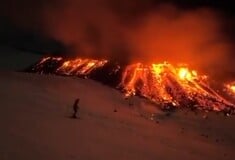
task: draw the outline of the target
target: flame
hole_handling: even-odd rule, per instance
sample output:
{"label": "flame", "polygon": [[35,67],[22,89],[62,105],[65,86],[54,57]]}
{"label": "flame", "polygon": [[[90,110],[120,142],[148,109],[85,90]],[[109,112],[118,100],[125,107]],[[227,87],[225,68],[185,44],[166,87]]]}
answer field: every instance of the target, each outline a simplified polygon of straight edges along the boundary
{"label": "flame", "polygon": [[235,96],[235,82],[231,82],[227,84],[225,84],[225,89],[229,95]]}
{"label": "flame", "polygon": [[59,61],[63,59],[60,57],[45,57],[43,58],[42,59],[37,65],[37,66],[44,65],[44,63],[50,60],[53,61]]}
{"label": "flame", "polygon": [[178,72],[178,75],[181,80],[192,80],[192,74],[189,70],[188,68],[180,68]]}
{"label": "flame", "polygon": [[147,98],[156,103],[165,103],[169,104],[173,106],[188,106],[198,104],[198,108],[202,107],[202,109],[220,111],[232,104],[217,94],[214,90],[209,87],[205,81],[206,79],[204,75],[199,75],[195,70],[191,70],[186,67],[175,67],[168,63],[164,62],[159,64],[145,65],[138,63],[127,66],[123,74],[121,84],[120,84],[124,91],[126,96],[131,96],[137,94]]}
{"label": "flame", "polygon": [[234,94],[235,92],[235,85],[234,85],[230,87],[231,90]]}
{"label": "flame", "polygon": [[[105,60],[102,60],[86,59],[77,58],[73,60],[69,60],[65,61],[63,58],[59,57],[46,57],[42,59],[32,70],[39,71],[43,72],[43,68],[52,66],[56,64],[56,67],[58,64],[58,67],[55,72],[55,73],[59,74],[68,75],[79,75],[84,76],[88,75],[93,71],[98,68],[102,67],[109,61]],[[62,64],[59,63],[62,62]]]}
{"label": "flame", "polygon": [[93,70],[104,66],[108,61],[106,60],[102,60],[84,59],[78,58],[74,60],[69,60],[64,62],[61,67],[58,68],[56,72],[68,75],[74,75],[72,74],[79,75],[86,75],[90,74]]}

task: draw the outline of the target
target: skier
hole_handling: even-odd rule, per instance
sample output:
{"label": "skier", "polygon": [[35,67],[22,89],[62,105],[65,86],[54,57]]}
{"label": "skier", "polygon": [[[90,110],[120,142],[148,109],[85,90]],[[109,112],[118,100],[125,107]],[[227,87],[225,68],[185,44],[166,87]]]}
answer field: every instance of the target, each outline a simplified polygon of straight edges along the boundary
{"label": "skier", "polygon": [[77,113],[79,109],[78,102],[79,104],[80,99],[78,99],[80,98],[76,99],[73,105],[73,110],[74,112],[72,118],[77,118]]}

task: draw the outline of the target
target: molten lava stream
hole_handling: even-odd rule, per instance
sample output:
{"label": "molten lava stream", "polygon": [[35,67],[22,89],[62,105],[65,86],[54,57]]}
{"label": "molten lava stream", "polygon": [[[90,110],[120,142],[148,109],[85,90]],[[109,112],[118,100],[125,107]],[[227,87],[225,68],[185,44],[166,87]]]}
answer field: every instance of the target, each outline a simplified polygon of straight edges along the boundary
{"label": "molten lava stream", "polygon": [[123,74],[121,85],[125,92],[127,96],[136,95],[137,93],[143,96],[156,103],[168,104],[168,106],[170,102],[172,108],[173,107],[188,106],[192,107],[196,106],[200,109],[212,110],[217,111],[221,111],[229,107],[233,106],[233,104],[227,101],[219,95],[208,86],[204,83],[205,79],[205,76],[199,76],[196,71],[192,71],[185,67],[175,67],[168,63],[156,64],[148,65],[144,65],[140,63],[127,66],[127,67]]}
{"label": "molten lava stream", "polygon": [[104,66],[108,61],[106,60],[100,60],[84,59],[76,58],[78,59],[67,61],[65,61],[62,66],[58,68],[56,72],[59,73],[67,75],[87,75],[91,73],[91,71],[95,70],[96,69]]}
{"label": "molten lava stream", "polygon": [[225,89],[226,93],[234,98],[235,98],[235,81],[233,82],[231,82],[224,85],[225,87]]}

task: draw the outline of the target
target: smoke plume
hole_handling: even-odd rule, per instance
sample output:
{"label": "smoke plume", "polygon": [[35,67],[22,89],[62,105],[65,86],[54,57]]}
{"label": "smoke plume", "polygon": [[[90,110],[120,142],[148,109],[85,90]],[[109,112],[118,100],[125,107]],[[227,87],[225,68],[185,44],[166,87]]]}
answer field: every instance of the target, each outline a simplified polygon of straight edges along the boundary
{"label": "smoke plume", "polygon": [[[144,1],[138,0],[133,1],[117,0],[110,1],[108,0],[88,0],[84,1],[80,0],[44,0],[34,4],[30,2],[31,6],[29,18],[22,17],[28,13],[21,14],[20,17],[13,13],[10,14],[13,19],[17,24],[24,23],[23,27],[29,28],[61,42],[68,48],[68,53],[72,53],[78,55],[93,57],[112,58],[122,60],[148,62],[157,62],[168,61],[172,63],[187,63],[198,68],[210,69],[223,68],[224,70],[229,69],[228,65],[232,47],[223,31],[223,17],[217,12],[212,9],[204,7],[199,7],[191,9],[183,9],[173,4],[155,3],[151,0]],[[22,11],[15,7],[18,12]]]}

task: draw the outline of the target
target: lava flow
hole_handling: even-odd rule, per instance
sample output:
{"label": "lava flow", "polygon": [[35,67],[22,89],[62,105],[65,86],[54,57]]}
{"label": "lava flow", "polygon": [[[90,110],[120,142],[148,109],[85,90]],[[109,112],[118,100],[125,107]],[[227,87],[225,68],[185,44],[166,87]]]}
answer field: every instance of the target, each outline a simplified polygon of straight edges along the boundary
{"label": "lava flow", "polygon": [[176,107],[185,106],[196,107],[199,109],[218,111],[226,110],[230,107],[234,108],[234,105],[226,100],[209,87],[207,80],[207,76],[202,76],[198,75],[196,71],[190,71],[187,67],[183,66],[179,67],[175,67],[168,63],[145,65],[139,63],[131,65],[127,66],[125,71],[124,71],[121,84],[120,84],[125,91],[126,95],[128,96],[137,94],[147,98],[152,101],[156,103],[163,104],[167,104],[167,106],[163,105],[163,107]]}
{"label": "lava flow", "polygon": [[231,96],[235,97],[235,82],[230,82],[232,83],[225,84],[225,91]]}
{"label": "lava flow", "polygon": [[[56,67],[56,70],[52,72],[54,72],[59,74],[68,75],[88,75],[93,70],[97,68],[102,67],[109,61],[105,60],[101,60],[85,59],[78,58],[73,60],[64,61],[63,58],[59,57],[47,57],[45,58],[44,58],[34,67],[31,69],[38,72],[40,70],[43,74],[43,71],[48,70],[43,67],[52,67],[52,68]],[[62,62],[63,60],[63,63],[59,63]]]}
{"label": "lava flow", "polygon": [[[222,111],[232,113],[234,113],[235,106],[218,94],[215,90],[210,87],[207,76],[198,74],[196,70],[190,70],[186,65],[182,66],[174,66],[166,62],[157,64],[145,65],[141,63],[137,63],[128,65],[120,65],[107,60],[98,60],[77,58],[70,61],[60,57],[46,57],[29,69],[30,72],[45,73],[50,73],[54,74],[76,76],[98,80],[106,84],[112,84],[113,87],[117,87],[124,92],[125,96],[128,97],[136,95],[146,98],[164,109],[169,109],[183,107],[189,107],[194,109],[198,109],[210,111]],[[235,93],[235,86],[229,86],[225,86]]]}

